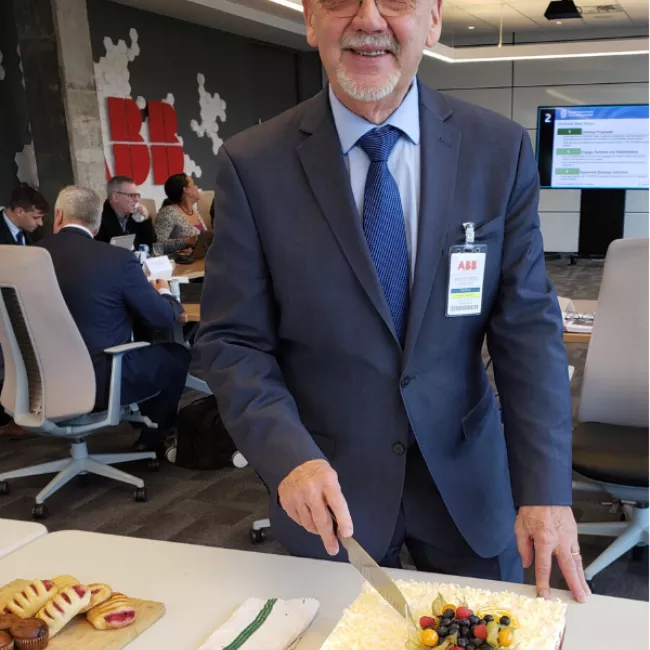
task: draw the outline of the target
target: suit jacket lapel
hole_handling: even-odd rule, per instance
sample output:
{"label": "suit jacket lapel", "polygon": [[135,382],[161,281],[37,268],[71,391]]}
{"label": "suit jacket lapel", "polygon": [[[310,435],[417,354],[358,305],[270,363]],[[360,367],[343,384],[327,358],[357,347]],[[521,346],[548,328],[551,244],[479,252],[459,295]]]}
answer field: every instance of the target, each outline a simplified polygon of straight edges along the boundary
{"label": "suit jacket lapel", "polygon": [[338,135],[330,109],[327,91],[322,91],[307,104],[300,127],[301,131],[309,135],[297,148],[298,154],[310,186],[324,215],[346,258],[373,304],[392,333],[398,343],[389,309],[377,277],[376,271],[368,250],[362,227],[361,220],[354,202],[348,174],[340,147]]}
{"label": "suit jacket lapel", "polygon": [[436,274],[440,270],[439,265],[446,239],[448,226],[451,215],[450,208],[456,182],[458,157],[461,134],[455,128],[445,123],[451,112],[443,96],[432,91],[420,84],[421,170],[421,188],[416,265],[405,345],[404,368],[413,351],[423,320]]}

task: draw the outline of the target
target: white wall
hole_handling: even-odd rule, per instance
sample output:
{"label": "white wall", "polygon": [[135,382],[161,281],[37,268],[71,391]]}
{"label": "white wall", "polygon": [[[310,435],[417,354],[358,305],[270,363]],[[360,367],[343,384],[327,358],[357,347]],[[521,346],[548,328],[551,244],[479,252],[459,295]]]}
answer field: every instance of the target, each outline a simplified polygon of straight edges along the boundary
{"label": "white wall", "polygon": [[[470,102],[489,108],[518,122],[527,128],[535,147],[537,111],[538,106],[640,103],[648,103],[648,56],[637,56],[584,58],[578,59],[456,64],[446,64],[425,56],[419,72],[420,78],[431,87]],[[580,190],[542,190],[540,200],[540,219],[546,250],[550,252],[576,252],[578,248],[580,196]],[[648,237],[648,190],[626,192],[625,237]]]}

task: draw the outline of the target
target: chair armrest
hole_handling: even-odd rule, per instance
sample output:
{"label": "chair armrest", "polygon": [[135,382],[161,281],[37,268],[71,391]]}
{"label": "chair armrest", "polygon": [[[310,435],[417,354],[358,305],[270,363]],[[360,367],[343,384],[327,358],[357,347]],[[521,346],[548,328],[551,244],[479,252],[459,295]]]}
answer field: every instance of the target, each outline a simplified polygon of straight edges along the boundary
{"label": "chair armrest", "polygon": [[108,354],[115,355],[121,355],[127,352],[138,349],[150,346],[151,344],[148,342],[142,341],[138,341],[120,345],[105,349],[104,352]]}

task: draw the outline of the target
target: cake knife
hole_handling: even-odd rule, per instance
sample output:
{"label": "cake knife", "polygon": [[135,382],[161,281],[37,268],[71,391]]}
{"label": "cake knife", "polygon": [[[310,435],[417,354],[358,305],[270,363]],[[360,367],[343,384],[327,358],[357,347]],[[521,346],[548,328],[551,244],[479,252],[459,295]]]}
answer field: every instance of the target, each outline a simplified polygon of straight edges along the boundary
{"label": "cake knife", "polygon": [[[346,538],[339,536],[340,541],[348,553],[349,561],[359,572],[398,614],[407,620],[412,629],[417,629],[413,616],[407,602],[402,593],[386,571],[380,567],[361,545],[352,537]],[[331,512],[335,531],[338,534],[336,517]]]}

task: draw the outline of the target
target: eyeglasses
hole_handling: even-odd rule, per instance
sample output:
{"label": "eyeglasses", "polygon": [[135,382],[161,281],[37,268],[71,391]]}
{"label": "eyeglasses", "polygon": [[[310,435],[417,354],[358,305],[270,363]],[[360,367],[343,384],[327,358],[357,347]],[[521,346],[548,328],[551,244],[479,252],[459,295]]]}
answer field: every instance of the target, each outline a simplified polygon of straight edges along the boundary
{"label": "eyeglasses", "polygon": [[[375,0],[376,5],[380,14],[385,17],[395,17],[407,15],[411,13],[415,10],[417,4],[417,0]],[[354,17],[358,12],[361,5],[364,0],[319,0],[321,6],[326,12],[335,17]]]}
{"label": "eyeglasses", "polygon": [[117,192],[117,193],[128,197],[134,200],[140,200],[141,196],[141,194],[137,193],[129,193],[118,191]]}

